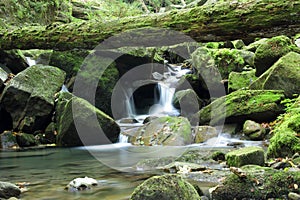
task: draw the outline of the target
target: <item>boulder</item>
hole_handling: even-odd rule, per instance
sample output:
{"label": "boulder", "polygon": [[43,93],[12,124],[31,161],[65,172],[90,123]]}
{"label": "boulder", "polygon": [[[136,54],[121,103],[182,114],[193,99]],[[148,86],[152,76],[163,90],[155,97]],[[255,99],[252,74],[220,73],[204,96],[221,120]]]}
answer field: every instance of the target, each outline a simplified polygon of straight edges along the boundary
{"label": "boulder", "polygon": [[135,189],[131,196],[130,200],[158,200],[156,199],[163,200],[179,200],[188,199],[199,200],[201,199],[196,190],[194,187],[180,176],[176,175],[166,175],[162,176],[156,176],[152,177],[141,184]]}
{"label": "boulder", "polygon": [[1,134],[0,135],[0,148],[3,149],[11,149],[15,147],[19,147],[18,146],[15,134],[14,135],[12,131],[5,131]]}
{"label": "boulder", "polygon": [[8,77],[8,75],[6,71],[0,67],[0,89],[1,93],[4,86],[4,84]]}
{"label": "boulder", "polygon": [[43,130],[49,123],[54,106],[54,96],[60,90],[65,78],[65,73],[61,70],[55,67],[49,66],[40,66],[36,65],[26,69],[15,76],[7,85],[4,90],[0,100],[2,106],[11,116],[14,129],[19,129],[32,134],[35,130]]}
{"label": "boulder", "polygon": [[248,88],[253,81],[254,81],[258,78],[255,75],[255,70],[249,70],[251,71],[236,72],[232,72],[229,74],[228,85],[228,92],[230,93],[237,90],[242,89]]}
{"label": "boulder", "polygon": [[216,128],[215,127],[207,126],[197,126],[194,128],[195,132],[195,143],[202,143],[214,137],[216,137],[218,136],[218,132]]}
{"label": "boulder", "polygon": [[14,184],[8,182],[4,182],[0,181],[0,198],[8,199],[12,197],[19,197],[21,193],[21,190]]}
{"label": "boulder", "polygon": [[38,141],[35,137],[34,135],[30,134],[22,133],[18,133],[16,136],[16,140],[19,146],[22,147],[27,147],[34,146],[38,145]]}
{"label": "boulder", "polygon": [[288,37],[284,36],[278,36],[268,39],[258,46],[258,47],[255,52],[254,60],[254,64],[256,69],[256,76],[260,76],[261,75],[273,65],[278,59],[286,54],[291,51],[291,47],[292,43],[290,39]]}
{"label": "boulder", "polygon": [[87,177],[81,178],[76,178],[69,182],[69,184],[64,188],[67,190],[71,192],[81,191],[84,190],[88,190],[92,188],[93,186],[97,186],[98,185],[98,181],[92,178],[90,178],[86,176]]}
{"label": "boulder", "polygon": [[217,99],[207,106],[201,109],[195,116],[199,118],[199,124],[207,124],[214,125],[219,124],[225,121],[227,123],[243,123],[245,120],[250,119],[259,122],[273,121],[278,115],[284,112],[284,106],[279,103],[285,98],[284,91],[276,90],[238,90],[226,96]]}
{"label": "boulder", "polygon": [[136,131],[130,138],[130,142],[135,145],[148,146],[156,145],[179,146],[190,144],[192,143],[193,139],[192,140],[191,126],[189,122],[186,118],[182,117],[160,117],[149,122],[149,123],[145,124]]}
{"label": "boulder", "polygon": [[276,90],[284,90],[286,94],[286,95],[291,96],[294,94],[300,94],[300,88],[298,87],[300,84],[300,53],[291,52],[289,53],[279,59],[275,64],[266,71],[256,80],[250,85],[250,89],[255,89]]}
{"label": "boulder", "polygon": [[261,124],[255,122],[251,120],[246,120],[243,126],[243,133],[247,136],[252,140],[262,140],[264,137],[266,133],[265,127],[264,129],[261,125]]}
{"label": "boulder", "polygon": [[222,184],[218,186],[213,190],[212,195],[212,199],[217,200],[247,199],[258,199],[262,200],[273,199],[286,199],[290,191],[299,193],[299,188],[295,189],[293,186],[298,184],[300,180],[300,172],[291,172],[283,170],[277,170],[270,168],[253,165],[248,165],[241,168],[246,175],[242,178],[234,174],[229,175]]}
{"label": "boulder", "polygon": [[106,114],[93,106],[87,101],[83,99],[66,92],[62,92],[59,96],[57,104],[55,109],[56,113],[57,133],[57,146],[73,146],[92,145],[107,144],[113,142],[117,142],[120,130],[120,128],[116,122]]}
{"label": "boulder", "polygon": [[230,152],[228,152],[225,156],[225,158],[227,165],[236,167],[240,167],[245,165],[249,165],[251,164],[263,166],[265,164],[265,160],[264,151],[261,147],[245,147],[245,148],[234,150]]}
{"label": "boulder", "polygon": [[282,116],[281,117],[279,122],[275,127],[273,131],[273,135],[274,134],[270,140],[270,144],[268,148],[268,157],[290,157],[294,155],[295,153],[300,152],[300,140],[299,136],[300,128],[300,115],[299,111],[300,107],[300,98],[297,98],[295,102],[291,105],[290,106],[287,112]]}

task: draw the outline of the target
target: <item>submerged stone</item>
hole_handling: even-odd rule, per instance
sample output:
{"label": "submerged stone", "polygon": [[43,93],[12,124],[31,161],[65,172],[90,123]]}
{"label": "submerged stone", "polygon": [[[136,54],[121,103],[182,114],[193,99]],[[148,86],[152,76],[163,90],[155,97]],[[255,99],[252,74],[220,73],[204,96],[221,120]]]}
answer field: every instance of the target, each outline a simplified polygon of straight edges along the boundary
{"label": "submerged stone", "polygon": [[263,166],[265,162],[264,150],[260,147],[245,147],[245,148],[234,150],[226,154],[225,157],[226,161],[229,166],[240,167],[242,166],[251,164]]}
{"label": "submerged stone", "polygon": [[286,94],[286,95],[291,96],[294,94],[300,94],[300,87],[299,89],[300,81],[300,53],[290,52],[284,56],[279,59],[276,63],[265,72],[256,80],[250,85],[250,89],[254,89],[275,90],[284,90]]}
{"label": "submerged stone", "polygon": [[194,187],[180,176],[176,175],[165,175],[163,176],[156,176],[152,177],[144,182],[135,189],[131,196],[130,200],[166,200],[184,200],[182,199],[191,200],[199,200],[201,199],[196,190]]}

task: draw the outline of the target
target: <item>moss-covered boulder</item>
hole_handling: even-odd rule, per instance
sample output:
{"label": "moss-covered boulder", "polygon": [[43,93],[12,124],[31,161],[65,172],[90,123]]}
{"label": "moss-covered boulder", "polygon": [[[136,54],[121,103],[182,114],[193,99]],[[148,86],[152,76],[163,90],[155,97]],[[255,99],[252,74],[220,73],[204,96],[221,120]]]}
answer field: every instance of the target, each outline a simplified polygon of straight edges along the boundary
{"label": "moss-covered boulder", "polygon": [[276,90],[238,90],[226,96],[217,99],[207,106],[201,109],[195,116],[199,118],[199,124],[206,124],[215,125],[225,121],[227,123],[243,123],[245,120],[250,119],[259,122],[267,121],[271,121],[275,119],[280,114],[284,112],[284,106],[279,103],[285,98],[284,91]]}
{"label": "moss-covered boulder", "polygon": [[250,85],[250,89],[283,90],[285,91],[286,95],[291,96],[294,94],[300,94],[300,87],[299,89],[300,81],[300,53],[291,52],[289,53],[279,59],[276,63],[265,72],[256,80]]}
{"label": "moss-covered boulder", "polygon": [[178,175],[165,175],[163,176],[155,176],[147,180],[137,187],[132,194],[130,200],[166,200],[182,200],[184,199],[189,200],[187,199],[199,200],[201,199],[196,190],[194,187],[180,176]]}
{"label": "moss-covered boulder", "polygon": [[55,93],[59,92],[64,81],[65,75],[63,71],[55,67],[49,66],[40,66],[36,65],[28,68],[15,76],[8,84],[5,88],[1,97],[1,105],[10,115],[12,119],[14,129],[22,130],[28,133],[32,133],[36,130],[43,130],[48,124],[51,117],[54,106]]}
{"label": "moss-covered boulder", "polygon": [[262,74],[274,64],[278,59],[286,54],[291,51],[291,47],[292,43],[290,39],[288,37],[284,36],[277,36],[267,40],[264,42],[256,49],[254,58],[254,62],[256,70],[256,76],[260,76]]}
{"label": "moss-covered boulder", "polygon": [[273,135],[270,141],[270,144],[268,148],[268,152],[267,152],[269,157],[284,157],[288,156],[290,157],[294,155],[295,153],[300,152],[300,140],[299,136],[300,128],[300,98],[298,98],[295,103],[291,106],[285,114],[279,118],[279,122],[275,127],[273,131]]}
{"label": "moss-covered boulder", "polygon": [[298,187],[294,188],[294,184],[298,185],[300,180],[300,173],[297,171],[292,172],[281,170],[276,170],[271,168],[261,167],[254,165],[248,165],[241,168],[244,172],[245,177],[241,178],[235,174],[232,174],[226,178],[222,185],[219,185],[212,193],[212,199],[219,200],[245,199],[257,199],[266,200],[271,198],[282,199],[287,199],[289,192],[294,192],[299,193],[300,191]]}
{"label": "moss-covered boulder", "polygon": [[257,79],[257,78],[255,75],[255,70],[249,70],[251,71],[236,72],[232,72],[229,74],[228,83],[228,92],[230,93],[237,90],[249,87],[251,83]]}
{"label": "moss-covered boulder", "polygon": [[261,125],[261,124],[255,122],[251,120],[246,120],[243,126],[243,133],[247,136],[252,140],[262,140],[264,137],[266,133],[265,127],[264,129]]}
{"label": "moss-covered boulder", "polygon": [[83,99],[75,96],[69,93],[64,92],[59,95],[58,101],[56,106],[57,140],[57,146],[73,146],[90,145],[94,145],[105,144],[113,142],[117,142],[120,129],[116,122],[106,114],[100,110],[91,105],[90,103]]}
{"label": "moss-covered boulder", "polygon": [[149,123],[145,124],[141,127],[134,133],[130,137],[130,142],[135,145],[147,146],[158,145],[180,146],[190,144],[192,143],[193,139],[192,137],[191,126],[189,122],[186,118],[182,117],[160,117],[149,122]]}
{"label": "moss-covered boulder", "polygon": [[230,166],[239,167],[246,165],[252,164],[257,165],[263,166],[265,164],[265,160],[264,151],[261,147],[245,147],[245,148],[234,150],[230,152],[228,152],[225,156],[226,163]]}

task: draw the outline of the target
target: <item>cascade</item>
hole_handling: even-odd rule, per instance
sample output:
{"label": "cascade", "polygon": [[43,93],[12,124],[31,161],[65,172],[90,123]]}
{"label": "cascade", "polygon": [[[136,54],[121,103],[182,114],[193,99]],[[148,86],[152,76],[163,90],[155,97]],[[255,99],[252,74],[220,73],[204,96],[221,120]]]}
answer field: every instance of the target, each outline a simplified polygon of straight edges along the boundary
{"label": "cascade", "polygon": [[25,57],[26,59],[27,64],[30,66],[36,65],[36,60],[32,59],[32,57]]}

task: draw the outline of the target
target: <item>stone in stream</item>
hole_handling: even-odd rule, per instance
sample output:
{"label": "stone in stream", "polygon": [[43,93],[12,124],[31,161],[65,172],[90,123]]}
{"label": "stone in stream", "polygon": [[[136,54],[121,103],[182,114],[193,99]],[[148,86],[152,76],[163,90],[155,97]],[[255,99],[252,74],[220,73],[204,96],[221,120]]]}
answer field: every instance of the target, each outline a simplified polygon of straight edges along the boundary
{"label": "stone in stream", "polygon": [[19,146],[22,147],[27,147],[34,146],[38,145],[38,141],[33,134],[19,133],[17,133],[16,138],[16,140]]}
{"label": "stone in stream", "polygon": [[4,182],[0,181],[0,198],[8,199],[12,197],[19,197],[21,193],[21,190],[14,184],[8,182]]}
{"label": "stone in stream", "polygon": [[130,200],[146,200],[144,199],[151,200],[171,200],[169,199],[176,200],[200,200],[200,197],[195,188],[188,182],[178,175],[165,175],[161,176],[156,176],[152,177],[145,181],[136,188],[132,194]]}
{"label": "stone in stream", "polygon": [[171,117],[161,117],[153,120],[139,128],[136,132],[132,134],[130,138],[130,142],[135,145],[148,146],[156,145],[179,146],[190,144],[193,142],[191,130],[191,126],[189,122],[186,118],[182,117]]}
{"label": "stone in stream", "polygon": [[0,99],[2,107],[9,113],[12,119],[13,128],[27,132],[32,133],[36,130],[42,130],[46,127],[50,120],[54,106],[55,93],[59,91],[64,82],[65,74],[63,71],[55,67],[49,66],[40,66],[36,65],[26,69],[15,76],[6,86]]}
{"label": "stone in stream", "polygon": [[253,164],[262,166],[265,164],[265,160],[264,151],[261,147],[256,147],[252,146],[254,147],[247,147],[240,149],[234,150],[230,152],[228,152],[225,156],[226,161],[229,166],[240,167],[246,165]]}
{"label": "stone in stream", "polygon": [[256,80],[250,85],[250,89],[273,90],[284,90],[286,95],[290,97],[294,94],[300,94],[300,86],[299,88],[300,82],[300,53],[291,52],[286,54],[286,55],[282,57]]}
{"label": "stone in stream", "polygon": [[243,133],[247,136],[252,140],[262,140],[264,137],[266,133],[265,127],[264,129],[260,124],[255,122],[251,120],[246,120],[243,126]]}
{"label": "stone in stream", "polygon": [[284,106],[280,102],[285,98],[284,91],[280,90],[239,90],[217,99],[207,106],[201,109],[195,116],[199,118],[199,124],[205,124],[216,125],[222,122],[231,123],[243,123],[245,120],[250,119],[259,122],[263,122],[275,120],[278,115],[284,112]]}
{"label": "stone in stream", "polygon": [[82,178],[75,178],[74,180],[70,181],[68,185],[64,188],[67,190],[71,192],[73,192],[85,190],[91,189],[93,186],[97,186],[98,185],[98,181],[92,178],[86,177]]}
{"label": "stone in stream", "polygon": [[268,39],[258,46],[258,47],[255,52],[254,59],[254,63],[256,70],[256,75],[257,77],[261,75],[271,67],[278,59],[286,54],[292,50],[290,46],[292,45],[291,39],[285,36],[277,36],[272,38]]}
{"label": "stone in stream", "polygon": [[[106,114],[93,106],[87,101],[83,99],[66,92],[61,92],[59,95],[58,101],[55,109],[56,113],[57,133],[57,146],[73,146],[92,145],[109,144],[113,142],[117,142],[120,130],[120,128],[116,122],[110,117]],[[103,135],[100,129],[100,127],[104,133]]]}
{"label": "stone in stream", "polygon": [[16,137],[13,133],[12,131],[5,131],[1,134],[0,135],[0,149],[9,149],[13,148],[18,147],[18,146],[17,142]]}
{"label": "stone in stream", "polygon": [[195,139],[195,143],[202,143],[214,137],[216,137],[218,136],[218,132],[216,128],[215,127],[207,126],[196,126],[194,129]]}

